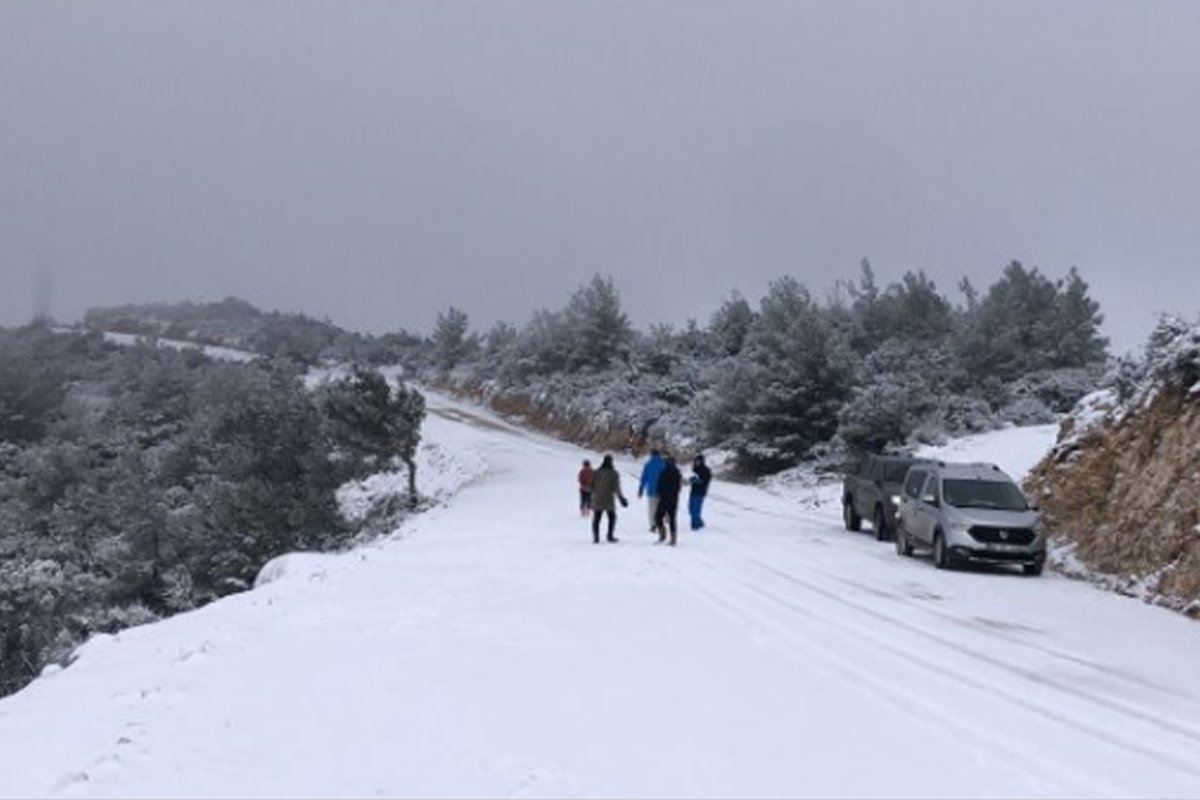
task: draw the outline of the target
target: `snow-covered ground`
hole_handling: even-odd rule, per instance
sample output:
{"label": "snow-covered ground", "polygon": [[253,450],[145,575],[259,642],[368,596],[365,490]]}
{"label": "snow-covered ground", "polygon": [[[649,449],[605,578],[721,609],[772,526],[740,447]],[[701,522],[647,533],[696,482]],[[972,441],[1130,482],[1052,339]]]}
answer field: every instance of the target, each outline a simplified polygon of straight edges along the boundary
{"label": "snow-covered ground", "polygon": [[[426,435],[444,453],[461,488],[448,504],[411,520],[394,536],[345,555],[285,558],[255,590],[161,623],[92,641],[70,668],[46,676],[0,704],[0,795],[83,797],[483,796],[755,796],[1200,796],[1200,628],[1181,616],[1050,575],[1032,579],[1008,572],[939,572],[925,559],[900,559],[890,545],[841,530],[836,504],[745,486],[715,482],[703,533],[683,532],[676,550],[653,545],[629,461],[620,462],[631,507],[620,514],[620,544],[595,546],[575,509],[574,473],[585,452],[514,428],[476,409],[431,396]],[[1047,432],[1006,431],[956,446],[954,457],[996,461],[1013,473],[1051,445]]]}
{"label": "snow-covered ground", "polygon": [[104,332],[103,336],[107,340],[116,344],[127,346],[132,346],[143,341],[152,341],[155,345],[180,350],[199,350],[211,358],[218,360],[241,362],[248,362],[262,357],[256,353],[227,347],[211,345],[203,345],[187,341],[167,339],[159,337],[149,338],[139,335],[110,332]]}

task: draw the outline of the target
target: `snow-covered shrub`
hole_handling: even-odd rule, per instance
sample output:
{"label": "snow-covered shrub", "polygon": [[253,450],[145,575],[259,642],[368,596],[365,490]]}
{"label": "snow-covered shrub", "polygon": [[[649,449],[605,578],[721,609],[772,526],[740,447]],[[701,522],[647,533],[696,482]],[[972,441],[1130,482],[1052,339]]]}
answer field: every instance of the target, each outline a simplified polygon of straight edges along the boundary
{"label": "snow-covered shrub", "polygon": [[1200,381],[1200,323],[1189,323],[1175,316],[1163,316],[1151,335],[1146,346],[1146,370],[1151,377],[1162,385],[1187,392],[1195,390]]}
{"label": "snow-covered shrub", "polygon": [[879,380],[857,390],[851,400],[843,406],[839,415],[839,435],[851,452],[869,452],[880,451],[904,444],[936,405],[932,401],[928,385],[921,377],[903,373],[891,373],[879,376]]}

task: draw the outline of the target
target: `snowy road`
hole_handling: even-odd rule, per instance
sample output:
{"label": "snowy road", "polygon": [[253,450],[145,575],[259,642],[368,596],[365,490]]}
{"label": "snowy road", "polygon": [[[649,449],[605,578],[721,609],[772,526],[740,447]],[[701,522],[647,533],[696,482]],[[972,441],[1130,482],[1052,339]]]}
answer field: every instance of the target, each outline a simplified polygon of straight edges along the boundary
{"label": "snowy road", "polygon": [[[491,796],[1200,796],[1200,627],[1177,615],[1053,576],[935,571],[927,559],[903,559],[868,535],[842,532],[835,504],[816,508],[751,487],[714,483],[705,532],[684,532],[675,551],[654,546],[638,501],[621,514],[618,545],[592,545],[584,522],[574,515],[574,472],[585,453],[432,398],[427,435],[447,452],[481,456],[487,468],[447,505],[416,520],[398,537],[346,555],[296,558],[283,577],[257,590],[175,619],[92,642],[76,664],[0,702],[0,796]],[[621,463],[625,492],[633,498],[635,464]]]}

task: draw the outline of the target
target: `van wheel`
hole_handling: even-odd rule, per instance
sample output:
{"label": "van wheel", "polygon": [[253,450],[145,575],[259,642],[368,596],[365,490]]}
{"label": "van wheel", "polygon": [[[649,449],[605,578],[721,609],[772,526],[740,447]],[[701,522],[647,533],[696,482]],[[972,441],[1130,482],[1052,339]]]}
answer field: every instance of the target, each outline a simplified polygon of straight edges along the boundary
{"label": "van wheel", "polygon": [[909,541],[903,525],[903,521],[899,521],[894,535],[895,547],[899,556],[911,556],[913,551],[912,545]]}
{"label": "van wheel", "polygon": [[886,524],[886,518],[882,507],[877,505],[874,512],[873,524],[876,541],[887,541],[890,537],[890,533]]}
{"label": "van wheel", "polygon": [[856,532],[861,530],[861,518],[854,509],[852,497],[843,499],[843,517],[846,530]]}
{"label": "van wheel", "polygon": [[934,536],[933,549],[933,559],[935,566],[939,569],[948,569],[952,566],[949,554],[946,545],[944,536],[941,531],[937,531]]}
{"label": "van wheel", "polygon": [[1031,564],[1027,564],[1023,565],[1023,571],[1026,576],[1036,577],[1042,575],[1044,568],[1044,560],[1039,560]]}

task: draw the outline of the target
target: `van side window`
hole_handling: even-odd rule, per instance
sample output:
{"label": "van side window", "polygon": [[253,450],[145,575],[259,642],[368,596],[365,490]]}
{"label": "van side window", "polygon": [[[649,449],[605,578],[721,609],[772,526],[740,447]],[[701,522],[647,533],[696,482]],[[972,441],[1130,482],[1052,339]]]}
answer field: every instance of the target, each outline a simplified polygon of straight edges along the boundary
{"label": "van side window", "polygon": [[921,497],[932,496],[936,499],[938,496],[938,484],[937,475],[931,474],[926,483],[921,494]]}
{"label": "van side window", "polygon": [[907,496],[914,498],[919,498],[920,490],[925,481],[926,474],[924,471],[914,470],[909,473],[905,482],[904,491]]}

